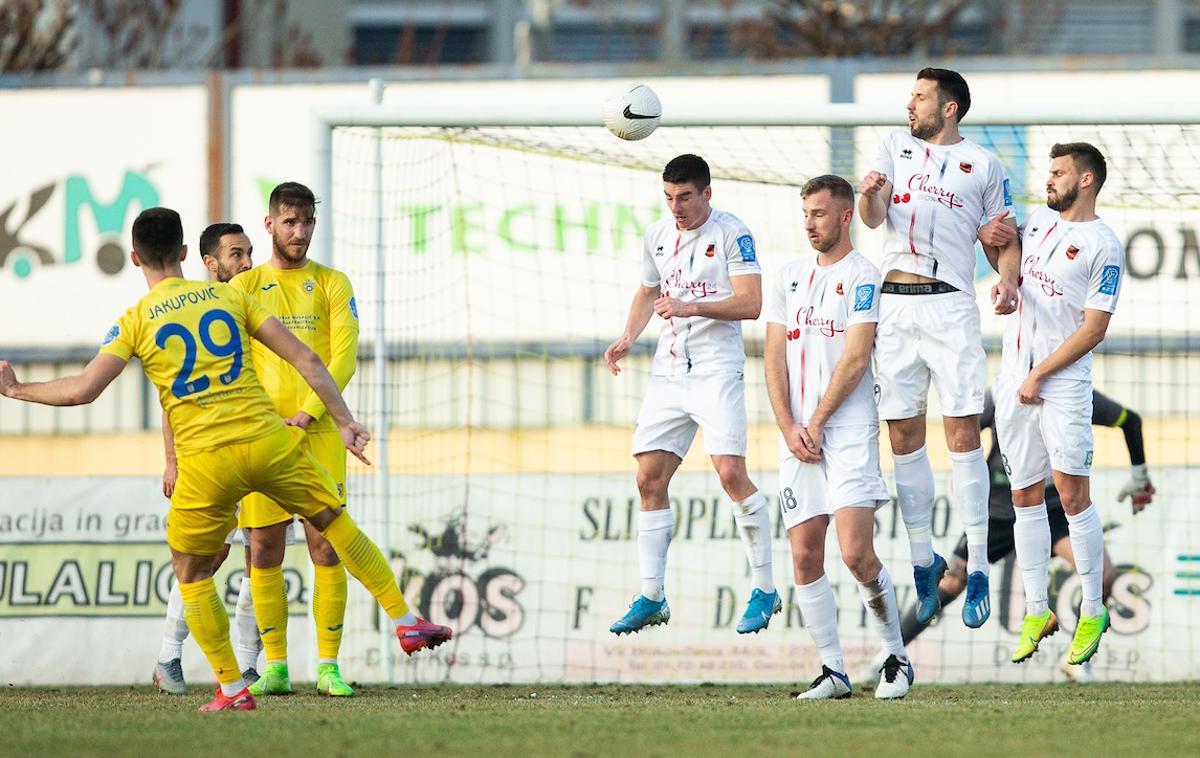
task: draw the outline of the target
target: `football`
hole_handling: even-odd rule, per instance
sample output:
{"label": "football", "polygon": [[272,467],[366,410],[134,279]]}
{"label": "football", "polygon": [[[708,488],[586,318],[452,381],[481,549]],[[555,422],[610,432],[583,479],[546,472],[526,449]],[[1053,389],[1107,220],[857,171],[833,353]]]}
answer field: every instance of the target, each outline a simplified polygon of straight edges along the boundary
{"label": "football", "polygon": [[651,88],[639,83],[635,83],[624,88],[617,94],[605,101],[603,109],[603,123],[616,136],[625,140],[641,140],[653,133],[660,123],[662,112],[660,100]]}

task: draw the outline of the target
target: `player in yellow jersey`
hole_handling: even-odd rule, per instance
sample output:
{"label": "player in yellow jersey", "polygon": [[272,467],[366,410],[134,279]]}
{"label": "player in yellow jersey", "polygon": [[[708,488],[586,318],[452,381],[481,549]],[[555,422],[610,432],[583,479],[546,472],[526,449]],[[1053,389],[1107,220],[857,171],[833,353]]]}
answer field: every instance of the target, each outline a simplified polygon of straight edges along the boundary
{"label": "player in yellow jersey", "polygon": [[[351,285],[345,274],[311,260],[307,256],[315,225],[315,198],[309,187],[290,181],[273,188],[265,225],[273,240],[270,261],[234,278],[230,284],[251,296],[321,358],[340,390],[344,390],[355,372],[358,340],[358,314]],[[292,692],[287,660],[288,613],[282,573],[274,574],[260,567],[282,564],[286,535],[294,516],[264,495],[255,493],[243,500],[238,524],[250,534],[252,571],[251,584],[267,664],[260,679],[250,687],[254,696],[284,694]],[[336,427],[320,400],[296,370],[258,341],[251,341],[255,369],[283,422],[306,431],[305,444],[319,463],[332,475],[345,505],[346,454]],[[337,661],[341,641],[347,597],[346,573],[332,547],[311,524],[305,522],[306,542],[315,569],[312,602],[318,649],[318,692],[327,696],[353,696],[353,691],[341,676]]]}
{"label": "player in yellow jersey", "polygon": [[[241,225],[230,223],[216,223],[207,227],[200,236],[199,247],[203,262],[212,280],[227,283],[236,275],[252,267],[253,246]],[[159,691],[166,694],[187,694],[187,687],[182,668],[182,648],[189,631],[183,612],[183,600],[178,584],[174,584],[169,593],[163,637],[152,679]],[[235,653],[244,678],[251,686],[259,677],[256,668],[261,647],[254,615],[250,582],[250,550],[245,542],[245,567],[236,603],[235,622],[238,632]],[[164,439],[165,465],[163,480],[163,493],[169,499],[173,493],[177,478],[177,459],[169,420],[164,412],[162,426]],[[226,538],[225,545],[214,561],[213,569],[214,575],[225,560],[237,534],[236,529]]]}
{"label": "player in yellow jersey", "polygon": [[167,537],[189,627],[221,683],[216,697],[200,711],[253,710],[256,705],[242,678],[229,639],[229,620],[212,581],[212,564],[236,518],[236,502],[251,492],[262,492],[304,518],[325,536],[349,571],[379,601],[395,627],[402,648],[407,654],[448,641],[452,630],[422,620],[410,610],[382,553],[345,512],[334,480],[302,445],[303,433],[283,423],[253,371],[253,356],[245,349],[251,335],[296,367],[329,411],[345,447],[368,464],[363,452],[370,435],[352,416],[322,360],[247,295],[219,282],[184,281],[180,264],[186,254],[179,215],[171,209],[150,208],[134,220],[132,262],[143,270],[150,292],[120,318],[105,337],[99,354],[79,374],[46,382],[19,383],[9,362],[0,360],[0,395],[31,402],[63,406],[91,403],[121,372],[130,358],[137,357],[157,390],[175,435],[179,472],[167,525]]}

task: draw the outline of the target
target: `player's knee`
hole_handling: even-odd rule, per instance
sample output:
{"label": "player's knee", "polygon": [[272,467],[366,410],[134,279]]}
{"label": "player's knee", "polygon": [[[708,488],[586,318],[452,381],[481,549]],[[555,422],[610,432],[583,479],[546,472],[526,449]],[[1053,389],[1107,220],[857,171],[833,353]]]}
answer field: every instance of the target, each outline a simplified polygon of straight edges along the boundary
{"label": "player's knee", "polygon": [[1061,501],[1064,511],[1069,515],[1075,516],[1088,508],[1091,504],[1090,497],[1081,490],[1072,489],[1067,491],[1060,488],[1059,491]]}
{"label": "player's knee", "polygon": [[751,487],[748,476],[743,465],[736,461],[724,461],[717,466],[718,476],[723,489],[733,497],[737,498],[739,494]]}
{"label": "player's knee", "polygon": [[643,501],[652,501],[665,500],[669,481],[665,471],[655,468],[639,468],[636,479],[638,490]]}
{"label": "player's knee", "polygon": [[849,551],[843,551],[843,562],[855,580],[861,583],[868,581],[878,576],[881,568],[881,563],[872,549],[866,548]]}
{"label": "player's knee", "polygon": [[951,451],[958,452],[969,452],[979,449],[981,445],[978,417],[955,418],[952,423],[948,418],[945,428],[948,446]]}
{"label": "player's knee", "polygon": [[310,555],[315,565],[330,566],[334,566],[338,564],[340,560],[336,552],[332,546],[327,540],[322,539],[309,541],[309,549]]}
{"label": "player's knee", "polygon": [[924,418],[888,421],[888,432],[889,442],[893,453],[899,455],[905,455],[919,450],[925,443],[925,433]]}
{"label": "player's knee", "polygon": [[808,584],[819,579],[824,572],[824,554],[820,551],[798,551],[793,556],[793,565],[794,581],[798,584]]}

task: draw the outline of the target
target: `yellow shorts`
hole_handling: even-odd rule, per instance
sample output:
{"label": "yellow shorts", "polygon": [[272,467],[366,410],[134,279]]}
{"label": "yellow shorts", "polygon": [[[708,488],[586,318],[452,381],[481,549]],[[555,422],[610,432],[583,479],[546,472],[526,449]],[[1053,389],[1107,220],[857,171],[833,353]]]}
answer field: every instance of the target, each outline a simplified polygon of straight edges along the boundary
{"label": "yellow shorts", "polygon": [[[332,476],[339,505],[345,505],[346,452],[340,433],[329,433],[303,434],[302,447],[309,452],[318,464]],[[241,506],[238,516],[238,526],[242,528],[260,528],[291,521],[293,511],[304,515],[301,510],[282,507],[279,503],[287,502],[260,492],[254,492],[242,499]],[[292,505],[307,507],[312,505],[317,493],[300,492],[300,499],[292,501]]]}
{"label": "yellow shorts", "polygon": [[178,477],[167,525],[167,543],[177,551],[194,555],[216,555],[222,548],[226,537],[237,521],[237,502],[243,500],[243,513],[248,493],[264,493],[277,502],[286,503],[288,511],[308,517],[324,509],[338,509],[342,503],[339,487],[311,453],[302,429],[283,426],[268,436],[207,451],[179,456]]}

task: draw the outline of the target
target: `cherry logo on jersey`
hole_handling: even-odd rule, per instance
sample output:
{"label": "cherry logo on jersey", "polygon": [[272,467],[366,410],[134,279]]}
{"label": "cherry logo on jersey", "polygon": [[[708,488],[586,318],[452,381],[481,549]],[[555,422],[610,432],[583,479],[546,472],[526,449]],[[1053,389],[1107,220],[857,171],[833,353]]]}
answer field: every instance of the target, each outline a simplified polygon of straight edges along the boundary
{"label": "cherry logo on jersey", "polygon": [[1080,250],[1077,246],[1072,245],[1067,248],[1066,253],[1066,257],[1070,260],[1074,260],[1078,254]]}
{"label": "cherry logo on jersey", "polygon": [[911,194],[906,192],[902,195],[898,194],[894,194],[893,199],[893,204],[901,204],[910,202],[911,198]]}
{"label": "cherry logo on jersey", "polygon": [[796,316],[797,323],[823,336],[832,338],[845,331],[844,327],[839,325],[835,320],[815,314],[815,307],[810,305],[799,309]]}
{"label": "cherry logo on jersey", "polygon": [[787,332],[787,340],[789,341],[798,340],[801,335],[800,329],[795,329]]}
{"label": "cherry logo on jersey", "polygon": [[681,271],[677,270],[664,280],[664,285],[669,289],[673,288],[679,290],[684,290],[688,292],[695,298],[701,298],[717,294],[718,290],[714,284],[703,281],[683,281]]}
{"label": "cherry logo on jersey", "polygon": [[708,243],[705,253],[705,256],[710,258],[715,256],[715,243]]}
{"label": "cherry logo on jersey", "polygon": [[959,166],[960,170],[964,173],[970,174],[972,172],[973,166],[971,163],[964,162],[960,162]]}
{"label": "cherry logo on jersey", "polygon": [[1040,283],[1041,288],[1048,296],[1053,297],[1063,295],[1063,291],[1050,273],[1036,267],[1040,262],[1040,256],[1028,256],[1025,260],[1023,268],[1023,276],[1031,278]]}
{"label": "cherry logo on jersey", "polygon": [[915,174],[909,180],[908,189],[922,192],[930,196],[942,205],[952,209],[964,206],[954,192],[931,183],[931,174]]}

